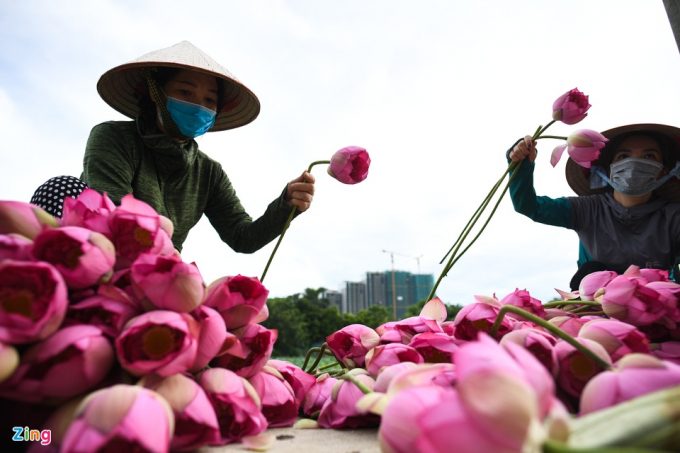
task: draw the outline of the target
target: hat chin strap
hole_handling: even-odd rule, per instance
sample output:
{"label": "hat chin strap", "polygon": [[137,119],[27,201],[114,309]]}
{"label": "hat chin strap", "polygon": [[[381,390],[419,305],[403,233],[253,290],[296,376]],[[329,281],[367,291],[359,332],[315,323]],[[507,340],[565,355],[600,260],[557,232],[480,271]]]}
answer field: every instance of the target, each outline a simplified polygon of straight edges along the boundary
{"label": "hat chin strap", "polygon": [[139,71],[146,81],[148,86],[149,92],[159,111],[163,122],[163,126],[168,134],[173,138],[180,140],[189,140],[189,138],[182,134],[166,107],[161,96],[155,80],[150,75],[150,71],[155,71],[156,68],[141,67]]}

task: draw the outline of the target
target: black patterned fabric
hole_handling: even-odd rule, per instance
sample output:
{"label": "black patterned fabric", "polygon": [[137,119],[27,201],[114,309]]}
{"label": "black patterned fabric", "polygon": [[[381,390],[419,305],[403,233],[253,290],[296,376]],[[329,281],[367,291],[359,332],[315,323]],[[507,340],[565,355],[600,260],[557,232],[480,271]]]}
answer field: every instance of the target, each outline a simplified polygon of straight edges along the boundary
{"label": "black patterned fabric", "polygon": [[59,176],[51,178],[47,181],[36,190],[30,202],[42,208],[53,216],[61,218],[65,196],[75,198],[88,186],[80,179],[72,176]]}

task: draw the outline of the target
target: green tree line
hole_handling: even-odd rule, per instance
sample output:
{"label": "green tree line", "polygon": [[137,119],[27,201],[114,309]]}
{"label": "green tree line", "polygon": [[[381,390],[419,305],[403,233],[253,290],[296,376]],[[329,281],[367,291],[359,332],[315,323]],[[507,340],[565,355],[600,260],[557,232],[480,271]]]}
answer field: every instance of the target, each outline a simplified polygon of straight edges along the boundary
{"label": "green tree line", "polygon": [[[327,290],[323,288],[314,289],[308,287],[303,293],[299,293],[283,298],[272,298],[267,301],[270,316],[261,324],[270,329],[277,329],[278,337],[274,347],[273,356],[296,356],[303,355],[312,347],[321,345],[329,335],[348,325],[355,324],[361,324],[375,328],[391,320],[391,312],[388,308],[381,306],[372,306],[355,314],[347,313],[341,314],[336,307],[331,305],[328,299],[320,296]],[[416,304],[409,306],[405,317],[418,316],[426,301],[422,300]],[[447,305],[448,320],[452,320],[462,307],[455,305]]]}

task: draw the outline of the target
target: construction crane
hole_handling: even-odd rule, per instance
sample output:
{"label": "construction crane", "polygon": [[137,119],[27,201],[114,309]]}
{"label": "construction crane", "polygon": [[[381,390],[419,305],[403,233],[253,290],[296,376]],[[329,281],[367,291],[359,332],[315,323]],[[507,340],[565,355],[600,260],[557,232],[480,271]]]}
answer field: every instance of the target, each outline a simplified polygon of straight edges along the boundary
{"label": "construction crane", "polygon": [[394,260],[394,255],[402,256],[413,259],[417,261],[418,270],[418,274],[420,274],[420,259],[423,255],[417,256],[419,257],[414,257],[396,252],[385,250],[381,250],[385,253],[389,253],[391,257],[391,277],[392,295],[392,299],[393,317],[396,322],[397,318],[397,310],[396,297]]}

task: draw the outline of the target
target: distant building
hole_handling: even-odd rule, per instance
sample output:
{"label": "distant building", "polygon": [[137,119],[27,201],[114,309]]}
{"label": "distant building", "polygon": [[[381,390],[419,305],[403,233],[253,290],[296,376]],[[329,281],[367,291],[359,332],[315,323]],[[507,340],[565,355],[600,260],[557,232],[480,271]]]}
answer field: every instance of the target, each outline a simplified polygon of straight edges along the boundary
{"label": "distant building", "polygon": [[394,292],[396,296],[393,300],[392,271],[384,271],[386,283],[386,306],[392,314],[394,309],[392,304],[396,302],[396,313],[397,319],[402,319],[405,315],[407,308],[411,305],[418,303],[419,301],[428,297],[434,285],[434,276],[431,274],[413,274],[403,271],[394,271]]}
{"label": "distant building", "polygon": [[411,286],[410,286],[413,303],[416,303],[424,299],[427,299],[434,286],[434,276],[431,274],[413,274],[411,278]]}
{"label": "distant building", "polygon": [[387,293],[387,289],[386,285],[387,279],[385,273],[379,272],[367,272],[366,275],[367,297],[367,308],[374,305],[383,306],[388,306]]}
{"label": "distant building", "polygon": [[329,302],[329,306],[336,307],[341,314],[346,312],[346,307],[344,307],[342,293],[338,291],[329,290],[321,294],[321,298],[326,298]]}
{"label": "distant building", "polygon": [[343,292],[343,303],[347,313],[357,314],[360,310],[364,310],[367,308],[366,303],[366,283],[362,282],[346,282]]}

